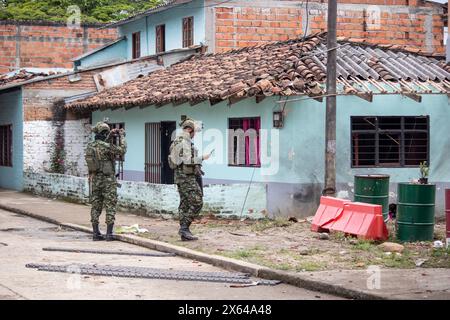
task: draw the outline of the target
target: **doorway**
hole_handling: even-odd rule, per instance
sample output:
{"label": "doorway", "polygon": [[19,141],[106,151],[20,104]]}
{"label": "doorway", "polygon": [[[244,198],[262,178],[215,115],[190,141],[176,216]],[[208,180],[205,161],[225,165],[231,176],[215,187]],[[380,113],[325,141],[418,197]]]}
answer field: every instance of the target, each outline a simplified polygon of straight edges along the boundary
{"label": "doorway", "polygon": [[172,169],[170,169],[168,162],[169,149],[171,144],[171,139],[173,131],[176,130],[176,121],[162,121],[164,122],[145,123],[145,181],[150,183],[165,184],[174,184],[174,174]]}

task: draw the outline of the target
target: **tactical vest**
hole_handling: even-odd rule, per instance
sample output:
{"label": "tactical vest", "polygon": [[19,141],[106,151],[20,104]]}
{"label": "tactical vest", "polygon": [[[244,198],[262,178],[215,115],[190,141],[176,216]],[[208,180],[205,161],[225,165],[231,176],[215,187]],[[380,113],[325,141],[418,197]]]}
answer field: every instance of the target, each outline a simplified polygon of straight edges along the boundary
{"label": "tactical vest", "polygon": [[85,160],[88,168],[89,174],[99,173],[100,169],[100,162],[99,158],[98,151],[95,147],[88,145],[88,146],[85,153]]}
{"label": "tactical vest", "polygon": [[114,160],[110,159],[102,155],[101,151],[99,146],[88,145],[85,154],[85,158],[89,173],[90,174],[102,173],[106,175],[115,175]]}
{"label": "tactical vest", "polygon": [[[168,163],[170,168],[174,170],[181,166],[182,168],[183,173],[188,174],[193,174],[195,173],[195,169],[193,164],[191,165],[187,165],[182,163],[179,165],[174,161],[173,160],[173,156],[183,157],[183,155],[182,154],[174,155],[173,152],[174,148],[179,144],[184,142],[182,137],[179,137],[174,140],[169,149]],[[191,144],[191,155],[192,159],[197,156],[197,151],[196,153],[192,143]]]}

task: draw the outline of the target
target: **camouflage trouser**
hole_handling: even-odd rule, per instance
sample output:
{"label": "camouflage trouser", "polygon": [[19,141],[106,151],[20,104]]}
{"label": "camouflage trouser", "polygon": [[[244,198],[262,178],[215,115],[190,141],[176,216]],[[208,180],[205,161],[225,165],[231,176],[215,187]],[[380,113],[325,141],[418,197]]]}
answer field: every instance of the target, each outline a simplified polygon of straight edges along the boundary
{"label": "camouflage trouser", "polygon": [[194,175],[185,176],[181,181],[178,181],[177,185],[180,198],[179,213],[180,225],[187,224],[188,226],[193,222],[194,218],[198,216],[201,210],[203,205],[203,201],[202,192],[200,187]]}
{"label": "camouflage trouser", "polygon": [[115,219],[116,208],[117,200],[117,185],[115,176],[110,175],[97,174],[93,176],[92,185],[92,195],[91,202],[92,206],[91,211],[91,223],[95,224],[99,224],[99,218],[104,207],[106,211],[106,224],[110,224],[114,223]]}

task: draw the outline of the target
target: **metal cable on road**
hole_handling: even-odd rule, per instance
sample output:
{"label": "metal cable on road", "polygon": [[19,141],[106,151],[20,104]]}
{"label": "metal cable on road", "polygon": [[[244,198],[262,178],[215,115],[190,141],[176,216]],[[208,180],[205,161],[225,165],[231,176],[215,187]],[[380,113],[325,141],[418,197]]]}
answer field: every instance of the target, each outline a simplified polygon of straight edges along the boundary
{"label": "metal cable on road", "polygon": [[[248,278],[250,274],[243,273],[221,272],[213,272],[191,271],[179,270],[165,269],[151,268],[147,267],[125,266],[98,265],[95,264],[72,264],[64,267],[78,268],[99,269],[109,272],[132,272],[137,274],[154,273],[166,273],[174,275],[189,275],[211,277],[211,276],[218,277],[227,278],[231,277],[236,278]],[[28,264],[27,267],[32,268],[36,268],[38,269],[42,267],[47,266],[47,264]]]}
{"label": "metal cable on road", "polygon": [[255,282],[259,285],[275,285],[280,283],[280,281],[258,279],[257,281],[250,279],[248,275],[238,273],[216,272],[200,272],[192,271],[170,270],[137,267],[121,266],[113,266],[85,265],[81,264],[61,265],[39,264],[27,264],[26,268],[35,268],[40,271],[71,273],[90,275],[110,276],[134,278],[159,279],[168,280],[196,281],[213,282],[240,284],[254,284]]}
{"label": "metal cable on road", "polygon": [[49,247],[41,249],[44,251],[64,252],[81,253],[104,254],[126,255],[137,256],[163,257],[169,257],[176,256],[175,254],[171,253],[167,253],[157,252],[153,253],[143,252],[121,251],[113,250],[103,250],[85,249],[63,248]]}

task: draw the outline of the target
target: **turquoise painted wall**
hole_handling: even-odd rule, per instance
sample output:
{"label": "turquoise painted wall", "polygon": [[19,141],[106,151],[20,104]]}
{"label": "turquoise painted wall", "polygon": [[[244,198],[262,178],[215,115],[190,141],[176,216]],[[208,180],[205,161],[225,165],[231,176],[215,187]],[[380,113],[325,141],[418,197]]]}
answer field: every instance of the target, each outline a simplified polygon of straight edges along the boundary
{"label": "turquoise painted wall", "polygon": [[12,124],[13,128],[13,167],[8,167],[0,166],[0,188],[14,189],[21,191],[23,187],[23,118],[22,95],[21,89],[10,91],[11,92],[0,93],[0,125]]}
{"label": "turquoise painted wall", "polygon": [[[323,130],[323,113],[318,102],[311,100],[303,102],[301,107],[287,107],[288,116],[286,120],[286,126],[283,130],[274,129],[273,133],[280,133],[280,161],[278,173],[271,175],[265,175],[263,170],[246,167],[229,167],[227,161],[227,139],[226,132],[229,117],[250,117],[261,116],[261,128],[272,129],[272,111],[280,109],[279,105],[275,103],[275,99],[269,98],[257,105],[254,99],[245,100],[228,107],[226,103],[222,103],[212,106],[207,102],[195,106],[185,105],[175,107],[168,105],[157,109],[152,106],[144,109],[135,108],[126,111],[122,109],[111,111],[96,111],[93,115],[93,124],[108,116],[111,122],[124,122],[127,134],[128,151],[124,165],[124,170],[139,171],[144,171],[145,148],[144,129],[146,122],[174,121],[179,122],[181,115],[185,114],[204,123],[203,133],[196,136],[196,145],[205,152],[211,149],[212,141],[203,136],[212,132],[208,129],[219,129],[225,142],[220,150],[216,148],[214,156],[219,157],[222,153],[223,164],[216,163],[205,164],[204,168],[206,173],[205,178],[212,179],[245,181],[250,179],[254,171],[254,181],[305,183],[319,179],[324,167],[320,164],[310,161],[303,161],[305,153],[310,151],[304,150],[305,146],[314,145],[316,150],[322,150],[324,143],[320,136],[307,134],[313,130]],[[268,141],[272,142],[272,133],[268,132]],[[291,139],[294,135],[297,139]]]}
{"label": "turquoise painted wall", "polygon": [[182,47],[182,18],[192,16],[194,17],[194,44],[205,43],[205,19],[204,0],[195,0],[190,3],[175,7],[159,13],[156,13],[138,20],[119,27],[119,34],[127,36],[127,56],[130,60],[132,56],[132,33],[141,31],[141,56],[156,54],[155,45],[156,38],[155,31],[156,25],[165,24],[166,44],[166,51]]}
{"label": "turquoise painted wall", "polygon": [[[276,174],[267,175],[260,169],[255,169],[254,181],[290,183],[322,183],[324,174],[324,119],[325,104],[311,99],[287,103],[285,109],[285,127],[279,130],[272,128],[272,112],[281,108],[276,102],[278,98],[267,98],[257,105],[254,99],[244,100],[229,107],[225,102],[212,106],[207,102],[195,106],[183,105],[175,107],[169,105],[159,108],[149,107],[141,109],[96,111],[93,115],[94,123],[108,116],[112,122],[125,122],[129,147],[124,170],[143,171],[145,146],[144,141],[144,126],[146,122],[179,121],[181,115],[187,115],[204,122],[203,135],[213,128],[221,131],[226,142],[227,120],[231,117],[261,117],[261,128],[272,130],[279,135],[279,169]],[[418,168],[377,168],[371,169],[363,168],[355,169],[351,168],[350,116],[365,115],[430,115],[430,125],[431,145],[430,149],[431,181],[450,181],[450,143],[450,137],[447,126],[450,121],[450,115],[447,97],[443,95],[424,95],[422,104],[398,95],[374,96],[374,101],[370,103],[357,97],[339,97],[337,113],[337,183],[346,183],[353,180],[354,174],[375,173],[373,172],[390,174],[393,182],[407,181],[418,177]],[[215,152],[215,156],[223,155],[224,164],[205,164],[206,178],[212,179],[245,181],[251,179],[254,168],[232,167],[227,165],[226,143],[224,143],[222,149]],[[197,136],[196,141],[197,145],[209,150],[210,141],[198,142],[203,137]]]}
{"label": "turquoise painted wall", "polygon": [[128,40],[124,39],[108,47],[94,53],[77,61],[81,64],[79,66],[84,68],[92,66],[101,65],[109,63],[114,62],[126,61],[128,57],[127,52],[127,41]]}
{"label": "turquoise painted wall", "polygon": [[[267,209],[274,216],[287,215],[307,216],[315,213],[323,186],[324,174],[324,160],[325,102],[321,103],[311,99],[287,103],[284,110],[286,115],[284,129],[272,129],[272,112],[281,110],[282,106],[277,103],[278,98],[270,97],[257,104],[254,99],[247,99],[229,106],[224,102],[211,106],[207,102],[192,106],[188,104],[177,106],[167,105],[160,108],[153,107],[100,111],[96,111],[93,115],[94,123],[108,116],[112,122],[125,122],[129,149],[123,169],[137,179],[143,180],[145,152],[145,138],[144,128],[146,122],[179,121],[182,114],[203,121],[204,127],[201,135],[196,136],[195,145],[205,152],[211,150],[211,139],[207,137],[213,128],[221,132],[224,142],[220,148],[216,147],[215,156],[222,159],[222,163],[214,163],[214,158],[204,163],[205,179],[206,183],[234,183],[252,180],[267,184]],[[375,96],[372,103],[353,96],[338,97],[337,120],[337,178],[338,196],[352,199],[353,180],[354,174],[384,173],[391,176],[391,191],[393,195],[391,201],[395,201],[396,182],[408,181],[419,176],[419,168],[398,168],[352,169],[351,165],[350,116],[363,115],[430,115],[430,158],[431,170],[430,181],[438,183],[436,215],[441,215],[443,211],[442,189],[450,186],[450,137],[447,126],[450,121],[449,102],[445,95],[423,95],[423,103],[417,103],[410,99],[395,95]],[[273,174],[267,174],[267,166],[261,168],[237,167],[228,166],[226,133],[228,118],[237,117],[253,117],[260,116],[262,129],[270,130],[268,142],[279,141],[279,161],[278,170]],[[270,156],[277,148],[269,147],[268,152]]]}
{"label": "turquoise painted wall", "polygon": [[350,150],[351,146],[350,141],[350,116],[363,115],[376,115],[381,116],[386,115],[399,116],[430,115],[430,175],[429,180],[439,182],[450,182],[450,137],[448,125],[450,122],[449,101],[446,95],[422,95],[422,102],[419,103],[400,95],[390,96],[386,95],[374,96],[374,102],[371,103],[356,97],[341,97],[338,99],[337,138],[337,166],[338,170],[337,175],[337,183],[344,183],[352,181],[355,174],[368,174],[373,173],[390,174],[390,182],[404,182],[419,178],[419,168],[351,168]]}

